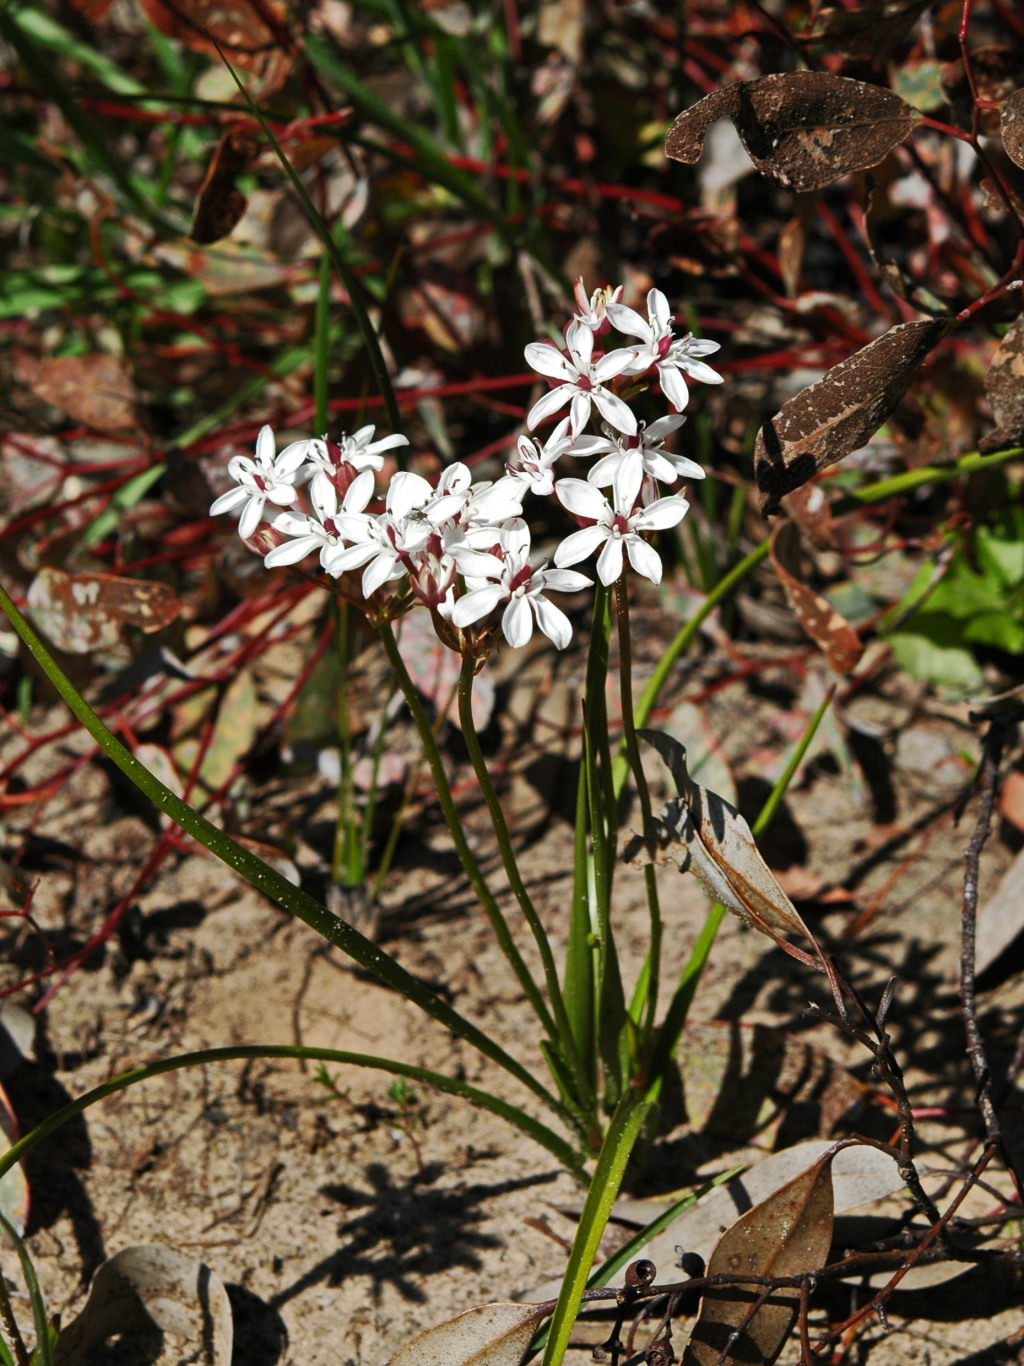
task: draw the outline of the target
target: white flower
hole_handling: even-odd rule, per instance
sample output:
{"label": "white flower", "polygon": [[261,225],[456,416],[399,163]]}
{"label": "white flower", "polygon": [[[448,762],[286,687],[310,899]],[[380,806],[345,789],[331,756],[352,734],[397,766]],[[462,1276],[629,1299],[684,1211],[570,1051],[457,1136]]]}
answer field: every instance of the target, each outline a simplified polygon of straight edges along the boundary
{"label": "white flower", "polygon": [[337,518],[340,533],[350,544],[332,553],[328,570],[337,577],[348,570],[363,567],[362,592],[367,599],[385,583],[400,578],[408,568],[402,558],[423,550],[433,529],[421,516],[417,516],[434,492],[428,481],[411,472],[399,472],[391,480],[386,499],[385,512],[379,516],[367,515],[364,510],[373,492],[373,470],[361,471],[346,493],[344,509]]}
{"label": "white flower", "polygon": [[501,624],[506,640],[514,649],[525,645],[532,637],[534,623],[561,650],[571,642],[571,624],[565,614],[542,596],[548,591],[577,591],[592,583],[585,575],[569,570],[547,570],[546,563],[533,570],[530,564],[530,531],[522,519],[515,519],[501,530],[499,553],[487,553],[463,547],[454,550],[453,555],[466,580],[467,590],[455,603],[449,617],[455,626],[463,628],[487,616],[502,602],[506,602]]}
{"label": "white flower", "polygon": [[521,435],[517,439],[518,467],[510,464],[506,466],[509,476],[516,481],[524,494],[528,489],[538,496],[550,496],[554,488],[554,462],[574,446],[574,437],[569,433],[570,419],[564,417],[552,431],[543,445],[533,438]]}
{"label": "white flower", "polygon": [[288,507],[296,501],[296,471],[303,457],[300,452],[297,456],[289,446],[276,458],[274,435],[269,425],[264,425],[258,434],[254,459],[247,456],[235,456],[228,463],[228,473],[236,482],[236,487],[219,496],[210,507],[211,516],[241,508],[238,531],[244,541],[250,538],[263,518],[267,501],[279,507]]}
{"label": "white flower", "polygon": [[666,415],[649,426],[640,421],[637,436],[622,436],[608,430],[605,437],[581,437],[573,453],[582,455],[597,454],[603,456],[587,472],[587,481],[599,487],[606,487],[612,484],[617,471],[624,460],[639,463],[645,475],[664,484],[672,484],[679,478],[704,479],[705,471],[691,459],[663,450],[665,438],[687,420],[683,414]]}
{"label": "white flower", "polygon": [[655,366],[663,391],[677,411],[683,411],[690,395],[682,373],[706,383],[721,383],[724,378],[699,359],[720,349],[719,343],[696,339],[690,334],[678,339],[674,337],[672,315],[665,295],[657,289],[650,289],[647,298],[649,319],[645,321],[636,311],[620,303],[610,303],[606,310],[614,326],[626,335],[639,338],[643,344],[637,351],[634,365],[623,373],[639,374]]}
{"label": "white flower", "polygon": [[576,515],[593,521],[592,525],[571,534],[560,544],[554,555],[554,564],[561,566],[575,564],[600,549],[597,565],[598,577],[606,587],[619,578],[623,571],[623,548],[634,570],[655,583],[661,581],[662,565],[658,554],[639,534],[644,531],[662,529],[677,525],[689,509],[688,500],[678,495],[658,499],[646,507],[633,510],[643,479],[643,472],[639,462],[622,461],[613,482],[613,500],[611,504],[593,484],[581,479],[565,479],[557,482],[555,492],[563,506]]}
{"label": "white flower", "polygon": [[567,327],[566,340],[569,353],[568,358],[549,343],[531,343],[525,347],[525,358],[530,365],[542,374],[557,381],[557,385],[536,402],[527,417],[527,426],[532,429],[567,403],[571,403],[570,420],[573,435],[578,434],[589,420],[592,404],[596,406],[602,417],[616,429],[631,434],[636,433],[636,418],[625,402],[604,387],[606,381],[626,372],[635,362],[636,352],[628,349],[615,350],[593,361],[594,334],[587,325],[575,320]]}
{"label": "white flower", "polygon": [[596,289],[588,300],[582,277],[577,278],[574,287],[574,296],[578,310],[573,319],[588,327],[596,335],[602,335],[610,330],[611,323],[606,313],[607,303],[620,301],[624,286],[620,285],[613,290],[606,286]]}
{"label": "white flower", "polygon": [[[325,439],[311,439],[294,445],[304,445],[303,463],[298,472],[298,482],[311,479],[314,489],[328,482],[337,486],[337,476],[341,466],[346,465],[356,472],[368,469],[378,472],[383,468],[385,451],[410,444],[404,435],[395,434],[373,441],[374,425],[364,426],[352,435],[343,434],[337,446],[330,447]],[[282,456],[293,448],[289,447]]]}
{"label": "white flower", "polygon": [[310,497],[313,508],[313,515],[283,512],[272,523],[275,530],[290,538],[273,548],[264,558],[265,567],[271,568],[296,563],[314,551],[318,552],[322,567],[333,574],[332,564],[337,551],[344,547],[338,519],[340,514],[347,511],[350,497],[353,505],[364,506],[373,490],[373,471],[368,471],[352,482],[339,509],[337,489],[329,481],[312,487]]}

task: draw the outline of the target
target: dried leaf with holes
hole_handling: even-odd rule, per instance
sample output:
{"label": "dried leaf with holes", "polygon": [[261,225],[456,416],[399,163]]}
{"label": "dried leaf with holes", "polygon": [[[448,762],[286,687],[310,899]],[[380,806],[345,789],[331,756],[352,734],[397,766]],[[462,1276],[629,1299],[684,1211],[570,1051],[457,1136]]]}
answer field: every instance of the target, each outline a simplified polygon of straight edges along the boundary
{"label": "dried leaf with holes", "polygon": [[932,0],[868,0],[853,10],[836,7],[827,11],[820,33],[815,35],[815,40],[827,43],[830,51],[840,52],[847,56],[877,60],[887,55],[905,39],[910,30],[930,4]]}
{"label": "dried leaf with holes", "polygon": [[1010,327],[994,355],[985,380],[985,392],[998,426],[978,443],[982,452],[993,452],[1021,443],[1024,439],[1024,317],[1020,317]]}
{"label": "dried leaf with holes", "polygon": [[17,362],[17,376],[36,396],[58,408],[74,421],[95,431],[107,433],[120,432],[135,427],[137,395],[131,379],[121,359],[105,354],[86,354],[38,361],[22,355]]}
{"label": "dried leaf with holes", "polygon": [[1015,91],[1003,101],[1000,113],[1000,128],[1004,147],[1008,155],[1017,166],[1024,167],[1024,88]]}
{"label": "dried leaf with holes", "polygon": [[725,116],[733,122],[751,160],[760,171],[790,190],[805,192],[823,188],[848,173],[875,166],[912,131],[916,111],[901,98],[887,89],[824,72],[799,71],[739,82],[711,94],[678,116],[665,141],[667,156],[692,165],[700,158],[706,133],[712,124]]}
{"label": "dried leaf with holes", "polygon": [[840,460],[869,439],[887,419],[909,387],[923,359],[952,326],[951,320],[940,319],[899,324],[827,372],[823,377],[787,402],[776,416],[762,426],[755,445],[754,472],[763,516],[777,512],[781,498],[807,482],[818,471]]}
{"label": "dried leaf with holes", "polygon": [[859,661],[863,651],[863,645],[856,631],[827,600],[804,583],[800,571],[800,534],[794,522],[784,521],[776,525],[771,536],[770,556],[787,598],[803,629],[822,651],[831,669],[841,675],[850,673]]}
{"label": "dried leaf with holes", "polygon": [[[826,1263],[832,1237],[834,1208],[831,1168],[834,1148],[806,1170],[743,1215],[720,1239],[707,1265],[707,1276],[793,1277],[814,1272]],[[718,1362],[772,1364],[781,1351],[792,1328],[800,1296],[798,1287],[781,1287],[766,1295],[762,1304],[756,1302],[765,1294],[763,1286],[749,1283],[708,1287],[703,1294],[695,1326],[682,1360],[682,1366],[716,1366]]]}
{"label": "dried leaf with holes", "polygon": [[[637,732],[654,748],[670,770],[680,798],[667,802],[642,840],[637,836],[627,847],[625,857],[637,862],[644,847],[655,849],[654,862],[677,861],[682,871],[692,871],[709,894],[800,962],[831,976],[831,967],[793,905],[761,857],[748,824],[736,809],[717,794],[695,783],[688,773],[686,750],[680,742],[661,731],[645,730]],[[787,941],[786,933],[800,934],[814,947],[814,956]]]}
{"label": "dried leaf with holes", "polygon": [[130,626],[147,634],[158,631],[175,619],[183,607],[169,585],[107,574],[73,574],[48,566],[39,572],[28,590],[27,602],[35,623],[60,650],[78,654],[111,647],[118,642],[125,627]]}

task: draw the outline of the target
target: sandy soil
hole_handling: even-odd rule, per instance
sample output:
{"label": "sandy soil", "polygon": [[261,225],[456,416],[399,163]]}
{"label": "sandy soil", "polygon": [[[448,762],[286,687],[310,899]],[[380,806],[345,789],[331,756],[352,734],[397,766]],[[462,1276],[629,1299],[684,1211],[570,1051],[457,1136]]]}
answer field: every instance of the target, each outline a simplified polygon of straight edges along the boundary
{"label": "sandy soil", "polygon": [[[107,1099],[34,1153],[27,1166],[32,1195],[28,1243],[51,1308],[73,1318],[102,1259],[136,1243],[164,1242],[201,1258],[230,1285],[237,1366],[379,1366],[414,1332],[473,1304],[519,1296],[560,1273],[578,1189],[545,1153],[486,1114],[422,1092],[412,1141],[382,1076],[359,1069],[333,1069],[333,1093],[295,1062],[263,1061],[176,1072]],[[529,1107],[531,1101],[474,1054],[257,895],[206,854],[180,852],[167,859],[133,904],[118,934],[79,969],[40,1015],[34,1056],[4,1081],[23,1127],[126,1067],[182,1051],[224,1044],[302,1042],[385,1054],[465,1076]],[[916,1105],[949,1110],[920,1124],[925,1166],[959,1167],[978,1135],[956,994],[961,863],[970,823],[954,829],[948,805],[967,779],[978,741],[963,708],[942,707],[882,670],[848,708],[863,727],[853,769],[827,745],[808,767],[764,848],[806,911],[871,1000],[894,972],[902,979],[891,1023]],[[776,1100],[777,1117],[756,1135],[687,1121],[683,1103],[669,1107],[635,1194],[675,1191],[706,1173],[817,1133],[892,1132],[891,1115],[870,1100],[865,1056],[801,1014],[809,998],[824,1002],[821,983],[758,936],[726,923],[693,1012],[696,1019],[768,1023],[852,1067],[855,1111],[812,1103],[798,1085]],[[386,890],[380,939],[391,952],[534,1068],[541,1065],[529,1012],[466,889],[429,801],[416,810]],[[42,811],[15,809],[6,826],[6,854],[37,887],[33,909],[60,954],[83,942],[131,885],[159,830],[140,800],[95,759],[81,766]],[[504,663],[498,764],[526,875],[560,951],[572,840],[566,812],[573,704],[581,663],[537,652],[526,667]],[[1005,1271],[968,1272],[952,1285],[897,1294],[890,1307],[890,1336],[878,1324],[849,1345],[844,1361],[979,1366],[1023,1359],[1006,1338],[1022,1327],[1018,1281]],[[774,646],[755,672],[707,695],[704,712],[738,778],[744,805],[756,812],[767,756],[780,755],[802,685]],[[247,834],[267,838],[290,821],[299,866],[312,889],[323,885],[332,791],[319,777],[289,778],[277,772],[247,791]],[[669,868],[661,872],[669,977],[682,963],[707,906],[698,884]],[[1024,989],[1011,973],[982,998],[982,1024],[1004,1068],[1021,1026]],[[646,941],[638,875],[623,870],[617,919],[629,972],[636,973]],[[680,675],[677,693],[695,697],[736,669],[714,653]],[[7,929],[6,980],[16,981],[40,965],[35,937]],[[108,1351],[96,1362],[201,1360],[173,1341]],[[460,773],[459,798],[478,849],[490,848],[470,782]],[[986,887],[1010,861],[1012,840],[993,839],[985,859]],[[54,762],[52,752],[26,767],[24,779],[37,782]],[[824,1307],[841,1318],[857,1290],[844,1290]],[[63,756],[88,750],[74,735],[60,742]],[[841,937],[859,913],[866,922],[849,943]]]}

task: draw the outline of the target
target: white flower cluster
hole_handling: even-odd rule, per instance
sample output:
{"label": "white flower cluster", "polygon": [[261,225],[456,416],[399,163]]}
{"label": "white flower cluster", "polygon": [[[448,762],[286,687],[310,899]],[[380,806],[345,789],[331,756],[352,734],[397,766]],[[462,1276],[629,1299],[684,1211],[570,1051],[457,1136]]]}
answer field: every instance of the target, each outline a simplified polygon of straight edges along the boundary
{"label": "white flower cluster", "polygon": [[[268,567],[295,564],[315,552],[324,571],[335,578],[360,568],[363,598],[385,611],[387,586],[406,581],[389,595],[404,606],[418,598],[445,624],[446,643],[457,643],[453,632],[488,624],[501,607],[500,627],[511,646],[525,645],[536,626],[561,649],[572,639],[569,619],[544,595],[581,590],[593,581],[568,567],[596,553],[596,575],[608,586],[622,575],[625,557],[634,570],[657,584],[663,571],[660,558],[643,533],[677,526],[690,506],[681,494],[658,497],[657,485],[704,477],[698,464],[664,449],[666,439],[683,424],[689,393],[684,376],[713,384],[722,380],[701,358],[718,350],[718,343],[675,336],[667,298],[655,288],[647,296],[648,319],[619,302],[622,290],[599,290],[588,300],[580,279],[574,288],[578,311],[566,326],[564,350],[546,342],[527,345],[525,359],[552,384],[526,417],[530,430],[568,405],[570,409],[544,441],[520,435],[517,458],[498,481],[472,484],[469,468],[458,462],[445,469],[436,485],[415,473],[399,472],[390,477],[382,511],[368,512],[386,451],[409,444],[402,434],[375,440],[373,426],[365,426],[336,445],[324,439],[297,440],[277,454],[273,431],[265,425],[257,438],[255,457],[235,456],[227,468],[236,485],[214,501],[210,513],[239,512],[238,534],[249,541],[267,517],[267,503],[278,509],[263,534],[275,543],[263,557]],[[531,531],[523,517],[523,502],[529,495],[554,496],[581,524],[555,548],[552,567],[531,564]],[[645,427],[623,397],[640,390],[643,376],[658,383],[675,412]],[[597,457],[584,478],[556,478],[554,466],[563,457]],[[606,353],[596,349],[596,341],[613,328],[636,341]],[[604,435],[584,434],[596,408]]]}

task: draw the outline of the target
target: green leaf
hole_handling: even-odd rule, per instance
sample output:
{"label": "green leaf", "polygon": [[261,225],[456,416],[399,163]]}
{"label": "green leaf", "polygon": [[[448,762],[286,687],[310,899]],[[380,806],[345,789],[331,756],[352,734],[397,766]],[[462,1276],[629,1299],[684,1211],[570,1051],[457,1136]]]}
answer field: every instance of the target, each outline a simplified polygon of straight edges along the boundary
{"label": "green leaf", "polygon": [[916,676],[952,687],[966,689],[976,688],[982,682],[982,672],[965,640],[962,623],[949,613],[926,610],[915,613],[903,628],[890,634],[889,641],[897,662],[905,669]]}

